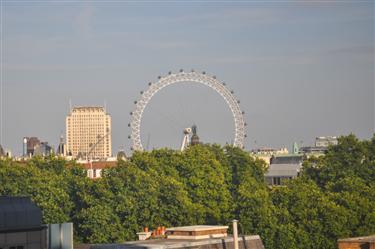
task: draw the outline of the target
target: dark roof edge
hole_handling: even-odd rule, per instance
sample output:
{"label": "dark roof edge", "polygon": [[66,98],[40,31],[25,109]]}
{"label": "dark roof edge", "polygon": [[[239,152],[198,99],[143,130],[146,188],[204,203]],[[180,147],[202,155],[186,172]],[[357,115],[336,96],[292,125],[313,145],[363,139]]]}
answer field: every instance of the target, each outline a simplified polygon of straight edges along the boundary
{"label": "dark roof edge", "polygon": [[338,242],[349,242],[354,243],[363,242],[367,243],[365,242],[375,242],[375,234],[372,235],[360,237],[347,238],[339,239],[338,238]]}
{"label": "dark roof edge", "polygon": [[12,229],[7,229],[1,230],[0,228],[0,234],[3,233],[11,233],[18,232],[35,231],[39,231],[45,229],[49,228],[48,227],[47,225],[41,225],[43,226],[31,227],[22,228]]}

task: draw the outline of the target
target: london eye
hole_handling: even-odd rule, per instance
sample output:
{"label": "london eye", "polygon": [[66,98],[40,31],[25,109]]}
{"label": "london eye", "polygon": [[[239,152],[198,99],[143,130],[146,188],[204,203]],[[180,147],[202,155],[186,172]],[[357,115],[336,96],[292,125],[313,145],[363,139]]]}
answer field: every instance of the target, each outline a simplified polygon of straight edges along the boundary
{"label": "london eye", "polygon": [[131,130],[131,134],[129,137],[132,143],[131,150],[143,151],[144,149],[141,139],[141,123],[143,114],[145,109],[154,95],[164,88],[168,86],[180,83],[187,82],[191,83],[202,84],[210,88],[219,94],[225,101],[231,111],[234,123],[234,133],[233,146],[244,148],[244,141],[246,136],[245,129],[246,124],[244,118],[244,113],[240,108],[240,101],[236,99],[232,91],[226,87],[225,83],[221,82],[214,76],[207,75],[206,72],[199,73],[194,71],[186,72],[181,70],[177,73],[170,72],[165,76],[159,76],[158,81],[154,83],[150,82],[147,90],[141,92],[141,96],[139,100],[134,101],[135,107],[134,111],[130,112],[131,117],[131,121],[128,125]]}

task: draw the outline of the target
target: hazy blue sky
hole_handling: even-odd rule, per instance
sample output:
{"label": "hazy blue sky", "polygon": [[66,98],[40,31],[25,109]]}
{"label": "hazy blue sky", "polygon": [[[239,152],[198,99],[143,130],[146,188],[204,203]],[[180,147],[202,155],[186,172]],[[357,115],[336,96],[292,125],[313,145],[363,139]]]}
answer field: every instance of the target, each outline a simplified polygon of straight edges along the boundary
{"label": "hazy blue sky", "polygon": [[[207,72],[216,76],[234,90],[246,115],[248,137],[246,143],[247,149],[262,146],[279,147],[285,145],[289,147],[294,141],[310,146],[316,136],[348,134],[352,132],[361,138],[370,138],[374,132],[374,1],[245,1],[178,1],[17,1],[2,1],[3,82],[2,103],[2,130],[1,144],[18,155],[22,150],[22,137],[35,136],[56,146],[61,132],[65,133],[65,119],[71,98],[73,105],[103,105],[105,101],[112,118],[112,137],[114,154],[121,147],[129,148],[129,113],[134,107],[133,101],[138,98],[141,90],[146,90],[148,81],[156,81],[158,76],[181,68]],[[153,98],[145,112],[142,127],[142,137],[145,145],[149,136],[149,148],[163,146],[178,147],[181,142],[183,128],[196,123],[202,141],[223,143],[232,141],[234,127],[230,111],[218,94],[203,86],[184,84],[164,89]]]}

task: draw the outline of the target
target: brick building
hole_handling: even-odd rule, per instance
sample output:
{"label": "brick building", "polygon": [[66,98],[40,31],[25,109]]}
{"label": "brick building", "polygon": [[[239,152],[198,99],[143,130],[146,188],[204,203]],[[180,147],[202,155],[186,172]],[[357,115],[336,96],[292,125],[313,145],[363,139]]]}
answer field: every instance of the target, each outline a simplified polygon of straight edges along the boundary
{"label": "brick building", "polygon": [[341,249],[375,249],[375,233],[374,235],[362,237],[349,238],[341,239],[338,240],[338,248]]}

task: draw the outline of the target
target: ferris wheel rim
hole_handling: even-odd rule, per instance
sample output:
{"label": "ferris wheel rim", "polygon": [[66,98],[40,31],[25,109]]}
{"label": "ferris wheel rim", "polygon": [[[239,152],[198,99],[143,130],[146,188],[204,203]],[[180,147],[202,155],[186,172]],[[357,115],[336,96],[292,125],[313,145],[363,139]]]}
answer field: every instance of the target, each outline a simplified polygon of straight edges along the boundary
{"label": "ferris wheel rim", "polygon": [[185,82],[198,83],[207,86],[219,94],[225,101],[232,113],[233,119],[235,125],[234,134],[235,134],[234,139],[233,146],[244,148],[244,141],[246,136],[245,129],[246,124],[244,120],[244,112],[240,110],[239,101],[234,97],[234,92],[228,89],[225,84],[216,79],[216,76],[210,76],[205,73],[206,72],[198,73],[192,70],[191,72],[185,72],[181,70],[177,73],[170,72],[165,76],[159,76],[158,81],[154,83],[150,82],[147,89],[145,91],[141,91],[141,99],[134,101],[135,107],[134,111],[129,113],[132,117],[131,121],[128,125],[131,129],[131,134],[129,137],[132,142],[131,150],[144,151],[141,139],[141,124],[143,113],[145,109],[154,95],[165,87],[175,84]]}

